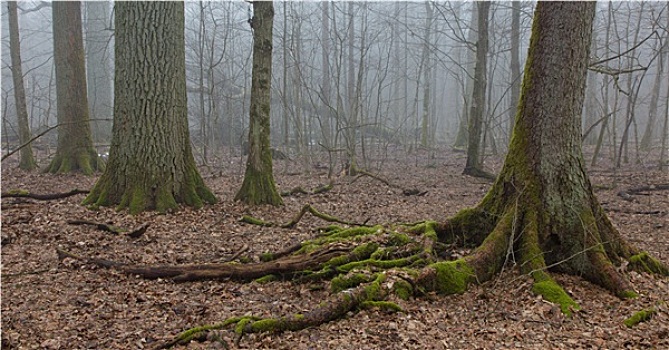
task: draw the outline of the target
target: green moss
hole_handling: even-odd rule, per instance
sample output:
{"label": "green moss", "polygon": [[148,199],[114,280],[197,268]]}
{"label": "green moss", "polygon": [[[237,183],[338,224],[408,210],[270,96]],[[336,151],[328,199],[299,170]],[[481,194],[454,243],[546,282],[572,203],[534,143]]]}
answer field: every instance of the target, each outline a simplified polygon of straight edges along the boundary
{"label": "green moss", "polygon": [[273,224],[264,221],[259,219],[257,219],[247,215],[244,215],[240,220],[240,222],[242,222],[254,225],[269,227],[273,226]]}
{"label": "green moss", "polygon": [[651,256],[646,252],[642,252],[629,258],[630,268],[643,272],[659,274],[666,276],[669,276],[669,268],[661,262]]}
{"label": "green moss", "polygon": [[363,283],[367,283],[376,279],[378,274],[368,275],[359,273],[348,276],[335,277],[331,281],[331,290],[334,294],[350,288],[355,287]]}
{"label": "green moss", "polygon": [[266,252],[268,253],[262,253],[259,258],[261,262],[267,262],[275,260],[275,255],[272,253]]}
{"label": "green moss", "polygon": [[639,311],[635,313],[630,317],[624,320],[623,322],[627,327],[631,328],[638,324],[639,323],[647,321],[651,319],[653,315],[657,312],[657,310],[653,308],[649,308],[651,309],[647,309]]}
{"label": "green moss", "polygon": [[328,236],[332,238],[349,238],[359,236],[371,235],[376,234],[382,232],[382,226],[379,225],[371,227],[355,227],[342,230],[337,232],[334,232]]}
{"label": "green moss", "polygon": [[404,312],[404,311],[400,306],[395,303],[386,301],[366,301],[361,303],[361,308],[365,309],[369,309],[376,308],[386,311],[393,312]]}
{"label": "green moss", "polygon": [[546,279],[534,283],[532,290],[535,293],[542,296],[546,300],[559,305],[563,313],[569,316],[572,314],[572,309],[579,310],[580,306],[568,295],[560,285],[548,276]]}
{"label": "green moss", "polygon": [[21,189],[13,189],[7,192],[10,194],[15,195],[26,196],[30,194],[31,193],[27,190]]}
{"label": "green moss", "polygon": [[354,261],[340,266],[336,269],[341,272],[348,272],[352,270],[357,268],[368,267],[376,267],[382,269],[388,269],[410,265],[420,258],[414,255],[413,257],[397,259],[389,260],[378,260],[370,259],[359,261]]}
{"label": "green moss", "polygon": [[[178,204],[173,194],[170,189],[166,186],[160,186],[157,190],[155,201],[155,209],[160,213],[166,213],[174,209],[178,209]],[[136,190],[135,194],[131,203],[130,212],[134,214],[139,212],[133,212],[133,204],[136,200],[145,203],[149,200],[144,190]],[[144,209],[140,210],[141,212],[149,207],[144,203]]]}
{"label": "green moss", "polygon": [[388,241],[388,245],[395,246],[400,246],[405,245],[411,242],[412,240],[408,235],[396,232],[391,232]]}
{"label": "green moss", "polygon": [[251,263],[252,261],[252,259],[250,257],[246,256],[241,256],[238,258],[240,263]]}
{"label": "green moss", "polygon": [[378,244],[374,242],[368,242],[360,245],[353,250],[350,255],[344,255],[330,259],[325,265],[326,268],[336,267],[345,264],[349,263],[351,261],[356,261],[367,258],[378,249]]}
{"label": "green moss", "polygon": [[[254,321],[254,319],[249,317],[244,317],[240,319],[239,319],[236,325],[234,330],[236,334],[241,335],[244,333],[244,328],[245,330],[246,325],[253,321]],[[254,324],[260,322],[265,321],[267,320],[259,320],[255,322],[253,322]]]}
{"label": "green moss", "polygon": [[476,279],[474,271],[462,258],[454,261],[434,263],[429,266],[435,269],[436,273],[433,288],[436,292],[447,295],[450,294],[462,293],[467,290],[467,285]]}
{"label": "green moss", "polygon": [[277,280],[277,277],[274,275],[269,274],[271,275],[266,275],[262,277],[256,279],[253,281],[260,284],[264,284]]}
{"label": "green moss", "polygon": [[408,282],[403,280],[398,280],[400,281],[396,281],[393,285],[393,291],[396,296],[403,300],[409,300],[413,295],[413,289],[412,285]]}
{"label": "green moss", "polygon": [[383,272],[376,277],[376,279],[367,286],[364,289],[366,297],[365,298],[366,301],[373,301],[382,299],[383,294],[381,285],[385,280],[386,276]]}
{"label": "green moss", "polygon": [[627,291],[622,291],[618,293],[618,297],[622,298],[623,299],[633,299],[638,297],[639,295],[635,291],[629,290],[625,290]]}

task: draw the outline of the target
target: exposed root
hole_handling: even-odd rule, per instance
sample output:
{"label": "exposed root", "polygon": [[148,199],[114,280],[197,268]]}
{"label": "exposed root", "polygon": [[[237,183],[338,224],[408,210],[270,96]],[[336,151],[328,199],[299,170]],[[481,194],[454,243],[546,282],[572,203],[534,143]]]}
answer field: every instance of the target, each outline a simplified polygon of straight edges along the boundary
{"label": "exposed root", "polygon": [[74,189],[66,193],[44,194],[38,194],[32,193],[26,190],[12,190],[5,192],[0,195],[1,198],[29,198],[39,200],[50,200],[66,198],[72,196],[79,194],[85,194],[89,193],[89,190],[84,190]]}

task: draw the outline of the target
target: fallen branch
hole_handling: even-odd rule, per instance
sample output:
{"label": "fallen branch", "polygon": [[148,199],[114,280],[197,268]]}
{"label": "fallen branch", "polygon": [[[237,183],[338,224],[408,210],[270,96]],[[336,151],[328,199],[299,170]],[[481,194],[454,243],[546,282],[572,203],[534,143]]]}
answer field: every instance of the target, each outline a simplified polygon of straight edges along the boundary
{"label": "fallen branch", "polygon": [[85,220],[70,220],[66,222],[71,225],[87,225],[94,226],[98,229],[116,235],[125,233],[128,237],[133,238],[138,238],[142,236],[150,225],[149,223],[144,224],[137,228],[131,231],[127,229],[115,226],[108,224],[96,222]]}
{"label": "fallen branch", "polygon": [[428,191],[421,191],[417,189],[406,189],[398,185],[394,184],[383,178],[379,176],[366,171],[360,169],[356,169],[358,176],[349,183],[353,183],[363,176],[367,176],[379,181],[389,187],[397,189],[402,190],[402,193],[406,196],[410,196],[414,195],[418,196],[422,196],[428,193]]}
{"label": "fallen branch", "polygon": [[302,218],[307,212],[325,221],[329,222],[333,222],[342,224],[354,226],[368,226],[366,222],[361,224],[359,223],[355,223],[339,219],[339,218],[320,212],[314,208],[309,204],[304,205],[298,214],[290,221],[284,224],[280,224],[271,222],[267,222],[247,215],[245,215],[239,220],[242,222],[255,225],[261,226],[270,227],[293,228]]}
{"label": "fallen branch", "polygon": [[328,184],[324,185],[322,185],[314,189],[313,191],[309,192],[305,190],[301,187],[299,186],[294,188],[289,191],[283,192],[281,194],[282,197],[286,197],[291,196],[298,194],[302,194],[306,195],[311,194],[321,194],[330,191],[333,187],[334,184],[331,180]]}
{"label": "fallen branch", "polygon": [[50,200],[66,198],[72,196],[79,194],[85,194],[89,193],[89,190],[84,190],[74,189],[66,193],[44,194],[38,194],[32,193],[26,190],[13,190],[0,194],[0,198],[29,198],[39,200]]}
{"label": "fallen branch", "polygon": [[620,191],[616,194],[624,200],[629,201],[634,201],[633,195],[640,195],[644,192],[654,191],[669,190],[669,184],[660,184],[656,185],[647,185],[635,187]]}

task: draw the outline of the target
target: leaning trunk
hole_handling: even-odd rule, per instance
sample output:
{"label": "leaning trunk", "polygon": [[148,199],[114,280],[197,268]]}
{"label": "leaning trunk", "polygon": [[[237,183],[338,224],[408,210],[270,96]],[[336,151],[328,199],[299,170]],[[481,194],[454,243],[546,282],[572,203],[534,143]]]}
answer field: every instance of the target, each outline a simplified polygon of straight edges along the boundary
{"label": "leaning trunk", "polygon": [[[21,145],[25,144],[31,137],[30,127],[29,125],[21,61],[17,4],[15,0],[8,2],[8,13],[10,42],[11,67],[14,89],[15,105],[19,129],[19,141]],[[27,145],[20,150],[20,160],[19,167],[24,170],[34,170],[37,166],[32,151],[31,145]]]}

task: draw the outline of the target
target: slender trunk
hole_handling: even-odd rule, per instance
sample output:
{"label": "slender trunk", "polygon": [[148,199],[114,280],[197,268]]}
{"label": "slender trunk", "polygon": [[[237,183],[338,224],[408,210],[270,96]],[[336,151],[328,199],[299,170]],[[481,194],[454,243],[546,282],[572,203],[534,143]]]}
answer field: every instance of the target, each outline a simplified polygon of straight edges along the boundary
{"label": "slender trunk", "polygon": [[[11,67],[14,89],[14,97],[19,129],[19,143],[22,145],[27,142],[31,137],[30,125],[29,125],[23,76],[21,59],[20,46],[18,16],[17,5],[16,1],[10,1],[7,3],[8,9],[10,40]],[[31,145],[27,145],[20,150],[20,158],[19,167],[24,170],[32,170],[38,167],[34,158]]]}
{"label": "slender trunk", "polygon": [[520,21],[521,1],[513,1],[512,4],[511,47],[511,59],[510,66],[512,83],[510,93],[509,122],[508,137],[509,141],[514,127],[517,110],[517,106],[519,102],[521,81],[520,60]]}
{"label": "slender trunk", "polygon": [[479,152],[481,141],[482,128],[484,113],[486,85],[487,56],[488,50],[488,16],[490,8],[490,2],[484,1],[476,3],[478,7],[478,39],[476,47],[476,64],[474,76],[474,86],[472,96],[472,102],[469,114],[469,131],[466,166],[465,166],[464,174],[473,174],[480,169],[481,158]]}

